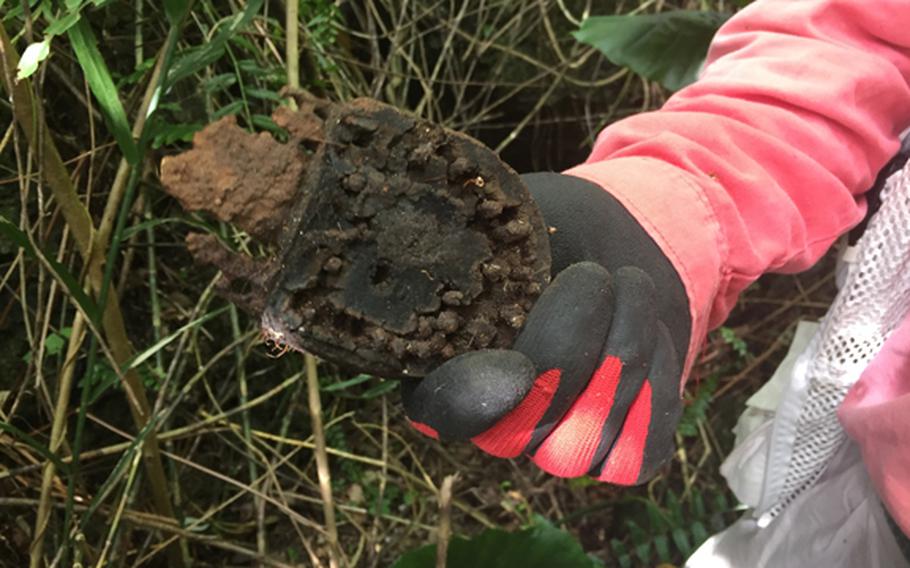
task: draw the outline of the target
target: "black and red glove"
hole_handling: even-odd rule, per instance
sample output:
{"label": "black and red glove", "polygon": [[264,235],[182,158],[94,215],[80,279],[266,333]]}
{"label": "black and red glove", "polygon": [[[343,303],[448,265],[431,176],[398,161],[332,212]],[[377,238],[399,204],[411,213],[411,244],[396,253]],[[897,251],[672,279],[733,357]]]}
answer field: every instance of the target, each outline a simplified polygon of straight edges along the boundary
{"label": "black and red glove", "polygon": [[468,440],[494,456],[512,458],[526,453],[543,470],[561,477],[591,475],[603,481],[626,485],[644,483],[673,454],[675,429],[681,414],[680,383],[691,331],[688,297],[676,271],[651,237],[614,197],[591,182],[567,175],[544,173],[523,176],[549,227],[555,228],[551,235],[554,280],[539,298],[512,350],[484,350],[461,355],[445,363],[420,382],[404,381],[402,385],[404,408],[416,429],[439,440]]}

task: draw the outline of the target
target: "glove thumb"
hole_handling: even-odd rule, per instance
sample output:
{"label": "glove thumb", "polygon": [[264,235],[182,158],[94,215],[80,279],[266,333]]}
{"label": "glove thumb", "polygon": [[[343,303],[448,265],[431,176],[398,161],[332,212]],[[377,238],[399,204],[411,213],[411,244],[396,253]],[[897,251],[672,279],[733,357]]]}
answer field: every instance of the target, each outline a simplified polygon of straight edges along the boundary
{"label": "glove thumb", "polygon": [[536,377],[535,366],[528,357],[518,351],[506,350],[482,350],[467,353],[446,362],[421,381],[404,381],[401,388],[404,408],[414,427],[423,433],[437,439],[453,441],[469,439],[487,430],[521,402],[529,392]]}

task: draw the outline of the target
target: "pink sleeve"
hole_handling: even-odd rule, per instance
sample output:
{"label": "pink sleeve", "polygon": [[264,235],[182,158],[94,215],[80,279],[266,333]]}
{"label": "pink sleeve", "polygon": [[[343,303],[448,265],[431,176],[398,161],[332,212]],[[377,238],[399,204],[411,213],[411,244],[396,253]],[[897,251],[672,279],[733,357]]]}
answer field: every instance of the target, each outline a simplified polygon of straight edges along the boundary
{"label": "pink sleeve", "polygon": [[865,208],[862,192],[871,185],[877,172],[898,149],[898,136],[910,123],[910,4],[905,0],[758,0],[726,23],[715,38],[700,80],[674,95],[660,110],[638,115],[613,124],[602,132],[587,162],[566,172],[596,182],[616,196],[651,234],[679,272],[689,296],[693,327],[687,370],[706,331],[725,320],[739,293],[762,273],[770,271],[800,271],[812,265],[839,236],[862,219]]}

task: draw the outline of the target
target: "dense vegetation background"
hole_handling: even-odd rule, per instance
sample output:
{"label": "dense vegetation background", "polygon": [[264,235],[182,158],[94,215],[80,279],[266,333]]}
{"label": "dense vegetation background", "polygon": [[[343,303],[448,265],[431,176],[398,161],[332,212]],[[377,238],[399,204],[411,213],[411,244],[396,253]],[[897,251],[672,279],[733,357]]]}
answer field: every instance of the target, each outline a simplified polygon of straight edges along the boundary
{"label": "dense vegetation background", "polygon": [[244,127],[284,140],[285,133],[269,116],[300,90],[335,100],[371,95],[482,139],[518,170],[561,169],[583,160],[596,132],[611,121],[656,107],[693,76],[710,34],[743,1],[401,0],[267,2],[263,0],[132,0],[1,0],[0,5],[0,344],[0,565],[191,565],[433,566],[437,553],[424,545],[447,542],[451,566],[649,566],[678,563],[706,537],[736,517],[736,504],[716,470],[733,442],[731,430],[744,401],[783,355],[797,316],[818,317],[833,294],[830,261],[803,275],[765,278],[747,291],[728,326],[711,335],[689,386],[676,459],[646,486],[624,490],[584,479],[550,478],[524,461],[497,461],[466,446],[441,446],[409,429],[397,404],[396,382],[367,375],[353,376],[295,353],[273,358],[261,341],[257,324],[211,292],[217,275],[195,269],[182,243],[188,229],[211,231],[237,250],[249,250],[249,236],[203,216],[186,214],[161,191],[157,172],[161,157],[187,149],[196,130],[230,114]]}

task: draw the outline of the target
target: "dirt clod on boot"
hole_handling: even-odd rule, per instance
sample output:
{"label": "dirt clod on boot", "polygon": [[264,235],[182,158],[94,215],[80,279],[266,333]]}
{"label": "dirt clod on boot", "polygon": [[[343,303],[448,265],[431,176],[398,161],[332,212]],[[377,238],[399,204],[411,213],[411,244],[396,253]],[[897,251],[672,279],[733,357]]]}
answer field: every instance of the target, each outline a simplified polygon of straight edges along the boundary
{"label": "dirt clod on boot", "polygon": [[322,121],[316,114],[321,107],[313,103],[294,113],[282,106],[273,116],[274,121],[289,132],[290,143],[281,144],[268,133],[250,134],[238,126],[233,115],[225,117],[198,132],[193,139],[194,148],[179,155],[164,158],[161,165],[161,178],[166,190],[177,199],[186,211],[207,211],[222,221],[232,223],[262,243],[274,242],[281,231],[281,224],[299,189],[309,158],[302,145],[309,143],[315,146],[322,138]]}
{"label": "dirt clod on boot", "polygon": [[[277,145],[284,160],[296,163],[269,166],[269,182],[296,176],[300,182],[290,201],[285,188],[263,205],[241,200],[233,204],[230,215],[204,207],[223,219],[243,225],[254,236],[268,243],[277,240],[279,251],[275,258],[249,265],[214,253],[212,242],[205,243],[207,262],[220,267],[228,279],[241,279],[240,291],[232,288],[245,306],[261,310],[263,329],[274,341],[312,352],[337,364],[384,376],[422,376],[450,357],[475,349],[511,347],[537,297],[549,281],[550,257],[547,233],[540,215],[519,177],[480,142],[372,100],[361,99],[307,113],[324,121],[318,136],[292,134],[292,138],[321,139],[316,155],[305,156],[298,144]],[[212,161],[253,188],[252,177],[263,165],[223,156]],[[259,213],[254,223],[245,212],[250,208],[272,208],[266,224]],[[211,177],[223,176],[225,172],[208,172]]]}

